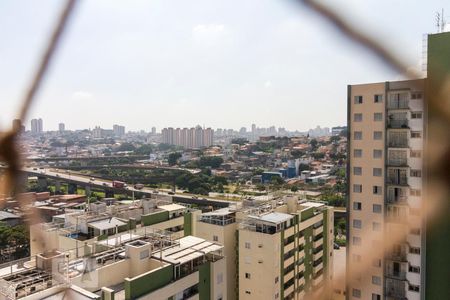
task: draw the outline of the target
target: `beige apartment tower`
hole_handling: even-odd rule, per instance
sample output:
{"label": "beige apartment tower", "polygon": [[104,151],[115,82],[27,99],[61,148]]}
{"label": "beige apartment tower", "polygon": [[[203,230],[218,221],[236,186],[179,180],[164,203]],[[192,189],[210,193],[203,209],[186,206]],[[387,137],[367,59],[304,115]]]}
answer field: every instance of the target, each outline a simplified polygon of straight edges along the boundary
{"label": "beige apartment tower", "polygon": [[349,202],[348,206],[347,291],[347,299],[424,299],[424,253],[425,249],[421,214],[423,187],[422,155],[424,146],[424,136],[426,132],[424,99],[425,79],[353,85],[348,87],[348,128],[349,132],[348,173]]}

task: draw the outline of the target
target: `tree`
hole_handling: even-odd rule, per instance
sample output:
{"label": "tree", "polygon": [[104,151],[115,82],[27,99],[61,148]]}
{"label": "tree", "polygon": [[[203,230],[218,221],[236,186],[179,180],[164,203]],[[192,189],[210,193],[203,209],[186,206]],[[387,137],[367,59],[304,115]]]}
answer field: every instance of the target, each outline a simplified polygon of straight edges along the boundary
{"label": "tree", "polygon": [[120,146],[115,149],[115,152],[130,151],[134,151],[136,148],[133,144],[129,143],[122,143]]}
{"label": "tree", "polygon": [[149,144],[145,144],[143,145],[142,145],[138,148],[135,150],[135,154],[144,155],[148,155],[152,153],[153,151],[153,146]]}
{"label": "tree", "polygon": [[318,143],[319,142],[315,139],[311,139],[309,143],[311,146],[314,151],[317,147]]}
{"label": "tree", "polygon": [[170,166],[172,166],[176,164],[177,164],[178,159],[182,157],[181,153],[177,152],[173,152],[169,154],[168,158],[168,162]]}
{"label": "tree", "polygon": [[291,156],[294,158],[299,158],[303,156],[304,154],[305,156],[305,152],[304,152],[300,150],[294,150],[292,151],[291,152]]}
{"label": "tree", "polygon": [[244,138],[235,138],[231,140],[231,144],[236,144],[243,145],[248,143],[249,142],[248,139]]}
{"label": "tree", "polygon": [[291,191],[293,192],[297,192],[298,191],[298,187],[294,185],[294,186],[291,187]]}
{"label": "tree", "polygon": [[305,164],[300,164],[299,167],[299,173],[301,173],[301,172],[306,170],[310,170],[310,169],[309,165]]}
{"label": "tree", "polygon": [[317,160],[319,159],[323,159],[325,156],[325,154],[320,152],[314,152],[313,154],[312,152],[312,157]]}
{"label": "tree", "polygon": [[219,168],[222,163],[223,163],[223,159],[221,157],[215,156],[202,156],[201,158],[200,156],[199,165],[200,167],[204,167]]}
{"label": "tree", "polygon": [[333,143],[335,143],[339,142],[340,138],[340,136],[333,136],[330,138],[330,142]]}

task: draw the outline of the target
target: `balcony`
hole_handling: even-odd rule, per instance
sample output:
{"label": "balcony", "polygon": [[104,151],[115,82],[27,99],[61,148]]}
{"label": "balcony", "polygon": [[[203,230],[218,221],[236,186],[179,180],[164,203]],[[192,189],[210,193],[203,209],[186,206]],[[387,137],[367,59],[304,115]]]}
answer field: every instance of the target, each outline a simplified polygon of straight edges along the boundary
{"label": "balcony", "polygon": [[387,106],[388,110],[399,110],[409,109],[409,96],[407,92],[403,92],[399,93],[391,94],[389,96],[389,100]]}
{"label": "balcony", "polygon": [[[408,179],[406,175],[390,174],[388,172],[388,175],[386,179],[386,184],[391,185],[404,186],[408,186]],[[400,200],[402,199],[406,201],[407,197],[405,196],[392,196],[393,199]]]}
{"label": "balcony", "polygon": [[387,254],[388,258],[388,259],[393,261],[400,262],[407,262],[407,255],[406,251],[393,251]]}
{"label": "balcony", "polygon": [[[408,196],[408,189],[406,188],[397,188],[399,187],[392,188],[392,187],[388,189],[386,199],[389,204],[407,204]],[[405,175],[400,177],[401,178],[396,178],[396,176],[392,176],[391,180],[389,180],[389,176],[387,182],[387,183],[395,185],[407,185],[407,178],[406,173]],[[404,183],[405,184],[400,184],[400,183]],[[399,184],[396,183],[398,182]]]}
{"label": "balcony", "polygon": [[388,166],[395,167],[407,167],[408,165],[408,161],[406,157],[389,157],[387,162]]}
{"label": "balcony", "polygon": [[313,260],[315,261],[323,257],[323,251],[318,251],[318,252],[313,254]]}
{"label": "balcony", "polygon": [[323,269],[323,262],[320,262],[320,263],[313,267],[314,272],[315,274],[319,272]]}
{"label": "balcony", "polygon": [[406,281],[401,281],[393,279],[388,278],[386,281],[386,286],[385,288],[387,299],[393,299],[406,300]]}
{"label": "balcony", "polygon": [[323,226],[321,226],[317,228],[313,228],[313,235],[316,236],[322,233],[323,233]]}
{"label": "balcony", "polygon": [[387,277],[398,280],[402,281],[406,281],[406,272],[402,271],[388,271],[386,275]]}
{"label": "balcony", "polygon": [[409,126],[408,119],[392,119],[388,120],[388,128],[393,129],[405,129],[409,128]]}
{"label": "balcony", "polygon": [[313,248],[318,248],[318,247],[323,245],[323,238],[322,238],[318,239],[319,240],[313,242]]}

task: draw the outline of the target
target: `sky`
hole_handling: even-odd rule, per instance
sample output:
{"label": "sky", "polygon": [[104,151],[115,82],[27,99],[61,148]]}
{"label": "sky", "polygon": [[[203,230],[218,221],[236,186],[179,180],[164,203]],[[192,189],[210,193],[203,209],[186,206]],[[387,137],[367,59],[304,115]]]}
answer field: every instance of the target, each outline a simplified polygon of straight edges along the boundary
{"label": "sky", "polygon": [[[45,130],[55,130],[62,121],[69,130],[95,127],[112,128],[113,124],[125,125],[127,130],[149,130],[154,126],[159,130],[164,127],[190,127],[198,124],[214,128],[250,128],[253,122],[259,127],[277,126],[292,130],[306,130],[320,125],[329,127],[346,124],[346,93],[348,84],[375,82],[401,79],[402,75],[392,71],[362,48],[351,43],[320,18],[294,0],[155,0],[140,1],[90,0],[80,2],[77,8],[25,124],[29,128],[31,118],[43,118]],[[63,2],[59,0],[1,0],[0,5],[0,126],[0,131],[10,126],[18,111],[18,107]],[[436,32],[435,13],[443,8],[449,11],[448,0],[323,0],[360,29],[368,31],[400,55],[411,68],[421,68],[423,34]]]}

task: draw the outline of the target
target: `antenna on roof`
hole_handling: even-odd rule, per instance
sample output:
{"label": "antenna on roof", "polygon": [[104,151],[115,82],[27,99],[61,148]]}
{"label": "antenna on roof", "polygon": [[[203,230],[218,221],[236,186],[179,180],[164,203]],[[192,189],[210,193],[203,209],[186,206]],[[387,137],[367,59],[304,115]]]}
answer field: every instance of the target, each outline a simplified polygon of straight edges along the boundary
{"label": "antenna on roof", "polygon": [[441,16],[439,12],[436,12],[436,18],[435,16],[437,31],[438,34],[440,32],[441,24]]}

